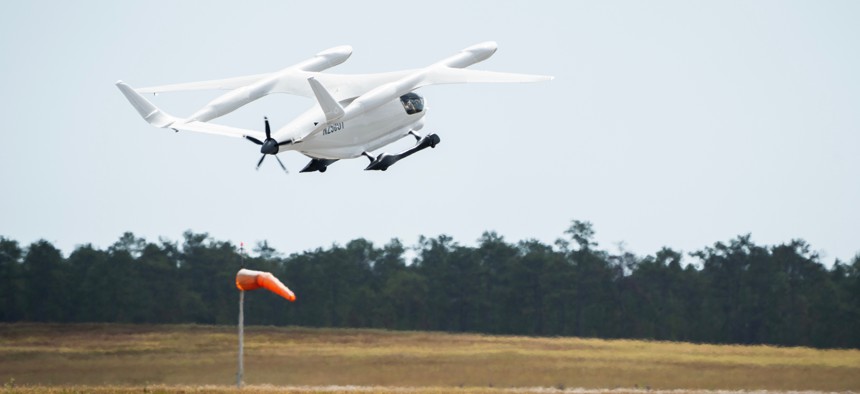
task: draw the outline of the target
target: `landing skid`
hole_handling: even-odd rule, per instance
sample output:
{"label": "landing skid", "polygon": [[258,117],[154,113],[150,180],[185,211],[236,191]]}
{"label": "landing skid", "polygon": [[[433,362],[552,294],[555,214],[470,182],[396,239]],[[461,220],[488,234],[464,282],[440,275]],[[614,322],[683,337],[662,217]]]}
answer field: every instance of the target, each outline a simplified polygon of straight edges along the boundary
{"label": "landing skid", "polygon": [[326,172],[328,166],[332,164],[337,161],[337,159],[322,159],[314,158],[300,171],[301,173],[312,172],[318,171],[322,173]]}
{"label": "landing skid", "polygon": [[430,134],[424,137],[420,137],[411,131],[410,133],[418,140],[416,145],[398,154],[394,154],[382,153],[375,158],[366,152],[362,153],[370,160],[370,164],[364,170],[376,170],[385,171],[396,162],[428,147],[433,148],[440,142],[439,136],[435,134]]}

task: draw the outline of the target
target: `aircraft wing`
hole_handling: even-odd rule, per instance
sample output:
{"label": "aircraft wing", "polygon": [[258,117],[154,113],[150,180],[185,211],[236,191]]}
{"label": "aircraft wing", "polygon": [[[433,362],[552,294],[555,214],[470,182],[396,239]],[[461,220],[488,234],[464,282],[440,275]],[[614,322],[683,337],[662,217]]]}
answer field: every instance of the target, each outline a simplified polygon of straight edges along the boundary
{"label": "aircraft wing", "polygon": [[437,84],[481,83],[525,83],[545,81],[554,79],[550,76],[509,73],[467,69],[463,68],[435,67],[427,70],[422,82],[415,88],[419,87]]}
{"label": "aircraft wing", "polygon": [[155,86],[136,89],[139,93],[159,93],[185,91],[206,90],[231,90],[251,84],[265,77],[272,75],[272,73],[259,74],[221,79],[184,83]]}
{"label": "aircraft wing", "polygon": [[[324,73],[299,70],[283,73],[268,93],[280,93],[291,94],[311,98],[316,97],[308,82],[308,78],[314,78],[321,82],[332,94],[339,101],[345,100],[359,96],[383,84],[394,81],[415,72],[417,70],[407,70],[382,73],[349,75]],[[253,83],[266,77],[271,76],[275,73],[265,73],[231,78],[147,87],[135,89],[138,93],[158,93],[203,90],[233,90]]]}
{"label": "aircraft wing", "polygon": [[272,88],[271,92],[287,93],[312,98],[316,95],[308,82],[308,78],[314,78],[326,88],[336,100],[341,101],[360,96],[382,85],[400,80],[420,72],[424,73],[419,82],[412,89],[435,84],[484,83],[523,83],[544,81],[554,79],[550,76],[508,73],[454,68],[441,66],[424,69],[404,70],[384,73],[347,75],[343,74],[332,74],[312,72],[297,72],[286,75]]}
{"label": "aircraft wing", "polygon": [[315,99],[315,94],[307,79],[314,78],[326,88],[336,100],[341,101],[357,97],[383,84],[396,81],[417,71],[418,70],[403,70],[391,72],[368,74],[335,74],[301,71],[294,72],[283,76],[271,90],[271,92],[284,93],[302,96]]}
{"label": "aircraft wing", "polygon": [[[390,72],[367,74],[332,74],[297,70],[282,74],[269,92],[291,94],[314,99],[315,95],[308,82],[309,77],[320,81],[338,102],[360,96],[384,84],[396,81],[420,71],[419,69]],[[519,74],[445,67],[428,68],[421,83],[414,88],[437,84],[480,83],[521,83],[549,80],[553,77],[537,75]],[[157,93],[200,90],[231,90],[251,84],[263,78],[270,76],[274,73],[265,73],[231,78],[156,86],[134,89],[140,93]]]}
{"label": "aircraft wing", "polygon": [[243,129],[205,122],[195,121],[190,122],[177,122],[170,125],[169,127],[174,129],[226,136],[232,137],[243,138],[246,136],[250,136],[262,141],[266,139],[265,133],[261,131]]}

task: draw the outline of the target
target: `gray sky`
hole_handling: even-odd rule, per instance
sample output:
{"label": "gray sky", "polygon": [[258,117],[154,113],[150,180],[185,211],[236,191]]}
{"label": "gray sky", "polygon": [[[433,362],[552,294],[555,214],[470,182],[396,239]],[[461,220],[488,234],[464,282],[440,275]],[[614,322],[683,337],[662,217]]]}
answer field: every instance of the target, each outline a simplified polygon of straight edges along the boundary
{"label": "gray sky", "polygon": [[[281,252],[291,253],[364,237],[380,245],[397,236],[409,246],[421,235],[449,234],[460,243],[471,244],[486,230],[495,230],[511,242],[532,237],[548,243],[560,237],[572,218],[593,221],[600,246],[613,249],[618,241],[639,255],[652,254],[664,245],[688,252],[750,232],[757,243],[772,244],[802,237],[829,262],[850,259],[860,250],[860,28],[860,3],[853,1],[620,1],[556,2],[442,1],[420,2],[8,1],[0,3],[0,113],[4,122],[0,147],[0,234],[26,244],[43,237],[69,253],[79,243],[108,247],[126,230],[153,241],[160,235],[179,241],[184,230],[210,233],[215,239],[252,243],[265,239]],[[446,85],[419,89],[429,106],[425,131],[439,133],[442,143],[383,172],[362,172],[367,160],[340,161],[323,174],[297,174],[308,160],[295,152],[279,155],[293,173],[285,176],[271,158],[256,172],[259,147],[239,139],[157,129],[145,123],[113,85],[119,78],[136,87],[277,71],[334,45],[353,45],[353,57],[328,72],[363,73],[422,67],[485,39],[499,42],[498,53],[475,69],[555,75],[555,81],[520,85]],[[262,130],[264,115],[278,128],[314,103],[304,97],[270,96],[219,120],[225,124]],[[152,100],[171,114],[187,116],[221,92],[161,94]],[[402,140],[390,152],[412,145]]]}

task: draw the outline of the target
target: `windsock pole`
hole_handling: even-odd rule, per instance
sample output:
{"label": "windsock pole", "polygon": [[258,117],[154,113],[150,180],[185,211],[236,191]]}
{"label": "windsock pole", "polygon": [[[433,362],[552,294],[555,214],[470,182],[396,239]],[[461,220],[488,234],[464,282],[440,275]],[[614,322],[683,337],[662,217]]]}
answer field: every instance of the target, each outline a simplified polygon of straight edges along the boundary
{"label": "windsock pole", "polygon": [[242,388],[244,371],[243,358],[244,343],[243,339],[244,335],[243,325],[244,325],[243,309],[244,295],[245,291],[240,289],[239,306],[238,329],[238,361],[237,384],[237,388]]}
{"label": "windsock pole", "polygon": [[[244,317],[243,312],[244,294],[244,290],[240,289],[238,324],[238,360],[237,383],[237,388],[242,389],[244,370],[243,358],[244,344]],[[244,268],[244,244],[242,241],[240,244],[241,268]]]}
{"label": "windsock pole", "polygon": [[237,387],[241,388],[243,384],[244,367],[243,362],[244,340],[244,318],[243,313],[244,293],[247,291],[263,288],[272,292],[292,302],[296,300],[295,294],[271,273],[259,271],[249,270],[244,268],[244,254],[242,268],[237,272],[236,279],[236,286],[240,292],[239,303],[238,331],[239,343],[238,360]]}

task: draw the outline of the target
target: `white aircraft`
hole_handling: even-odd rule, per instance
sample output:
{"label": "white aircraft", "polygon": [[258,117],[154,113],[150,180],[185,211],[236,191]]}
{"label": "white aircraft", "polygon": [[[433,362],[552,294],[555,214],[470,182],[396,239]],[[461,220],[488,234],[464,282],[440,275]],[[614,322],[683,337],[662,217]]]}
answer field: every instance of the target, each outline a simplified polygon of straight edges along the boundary
{"label": "white aircraft", "polygon": [[[435,147],[441,140],[436,134],[420,135],[427,109],[423,98],[412,91],[421,87],[434,84],[493,82],[535,82],[553,79],[547,76],[504,73],[464,69],[492,56],[498,48],[495,42],[485,42],[466,48],[454,55],[424,68],[383,73],[353,75],[329,74],[319,72],[344,62],[352,53],[352,47],[341,46],[322,51],[312,58],[277,72],[215,80],[134,89],[120,80],[115,84],[143,118],[156,127],[222,135],[244,138],[260,146],[263,155],[257,163],[257,170],[267,156],[294,149],[312,159],[301,172],[326,171],[327,167],[338,160],[365,156],[371,161],[365,170],[385,170],[399,160],[428,147]],[[271,93],[286,93],[315,98],[317,104],[275,132],[271,132],[268,119],[264,117],[265,133],[210,123],[212,119],[225,115]],[[210,89],[229,90],[184,120],[170,115],[151,104],[141,93],[158,93]],[[417,141],[416,145],[398,154],[381,153],[375,156],[369,153],[407,136],[412,135]],[[288,171],[279,158],[275,156],[283,170]]]}

